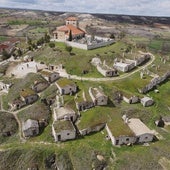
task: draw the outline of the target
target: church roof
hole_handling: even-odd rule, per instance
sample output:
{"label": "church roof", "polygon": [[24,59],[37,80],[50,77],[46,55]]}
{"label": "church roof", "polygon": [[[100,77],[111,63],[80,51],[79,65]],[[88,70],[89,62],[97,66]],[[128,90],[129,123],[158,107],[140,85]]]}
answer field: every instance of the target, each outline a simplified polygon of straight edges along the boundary
{"label": "church roof", "polygon": [[72,35],[82,34],[86,33],[84,31],[79,28],[76,27],[72,25],[66,25],[64,26],[59,27],[58,26],[57,31],[61,31],[67,33],[65,34],[69,34],[70,30],[72,33]]}

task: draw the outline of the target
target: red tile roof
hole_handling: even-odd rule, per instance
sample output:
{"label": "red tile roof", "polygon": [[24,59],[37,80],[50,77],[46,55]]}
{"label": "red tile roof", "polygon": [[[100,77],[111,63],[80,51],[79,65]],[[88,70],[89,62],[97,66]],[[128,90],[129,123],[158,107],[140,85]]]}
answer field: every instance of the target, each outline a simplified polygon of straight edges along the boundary
{"label": "red tile roof", "polygon": [[65,20],[73,21],[77,21],[79,19],[75,17],[69,17]]}
{"label": "red tile roof", "polygon": [[0,52],[2,52],[4,50],[9,48],[9,46],[4,44],[0,44]]}
{"label": "red tile roof", "polygon": [[82,30],[72,25],[65,25],[67,26],[62,26],[57,28],[58,31],[62,31],[66,33],[67,34],[69,34],[70,30],[72,31],[72,35],[84,34],[85,32]]}

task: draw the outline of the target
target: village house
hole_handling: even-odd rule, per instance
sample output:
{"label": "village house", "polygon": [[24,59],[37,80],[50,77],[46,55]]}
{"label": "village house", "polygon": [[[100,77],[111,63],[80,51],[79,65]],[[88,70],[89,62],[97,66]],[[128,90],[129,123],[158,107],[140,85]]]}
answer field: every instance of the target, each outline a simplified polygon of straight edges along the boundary
{"label": "village house", "polygon": [[125,72],[131,71],[134,67],[135,69],[135,63],[134,62],[130,62],[126,61],[127,62],[115,62],[113,66],[114,68],[120,71]]}
{"label": "village house", "polygon": [[93,106],[94,108],[94,104],[93,101],[92,101],[90,96],[88,92],[88,91],[83,90],[83,92],[76,95],[75,98],[76,108],[80,111],[81,111],[92,108]]}
{"label": "village house", "polygon": [[17,110],[25,106],[26,105],[25,101],[23,101],[20,99],[16,99],[14,100],[10,103],[9,101],[8,105],[10,106],[10,110],[12,111]]}
{"label": "village house", "polygon": [[81,38],[85,36],[85,32],[78,27],[79,23],[78,22],[78,18],[74,17],[68,17],[66,20],[66,24],[63,26],[57,27],[55,31],[53,31],[54,40],[55,39],[56,39],[64,41],[69,39],[69,35],[71,34],[73,39],[77,39]]}
{"label": "village house", "polygon": [[127,124],[122,121],[120,117],[119,123],[115,124],[115,122],[112,122],[112,121],[106,124],[106,130],[108,134],[108,136],[110,139],[113,145],[123,145],[134,144],[136,140],[136,138],[134,134],[131,130],[127,125]]}
{"label": "village house", "polygon": [[39,126],[38,121],[30,119],[26,120],[28,121],[23,122],[22,127],[23,136],[26,137],[30,137],[35,136],[39,134]]}
{"label": "village house", "polygon": [[49,85],[50,84],[46,81],[40,81],[42,80],[38,81],[40,80],[37,81],[36,80],[32,86],[32,89],[37,93],[41,92],[46,89]]}
{"label": "village house", "polygon": [[107,105],[108,103],[108,96],[106,96],[102,90],[103,89],[98,88],[94,88],[90,87],[89,89],[89,93],[94,104],[95,106],[99,105],[97,106],[102,105]]}
{"label": "village house", "polygon": [[111,77],[118,76],[118,71],[114,68],[112,68],[106,65],[98,64],[96,67],[99,72],[104,76],[107,77]]}
{"label": "village house", "polygon": [[9,53],[11,53],[14,49],[16,44],[20,42],[18,39],[10,39],[1,43],[0,44],[0,56],[1,56],[4,50],[8,52]]}
{"label": "village house", "polygon": [[77,92],[77,86],[73,81],[69,79],[63,78],[64,79],[60,79],[56,82],[56,86],[57,86],[59,91],[61,95],[73,94]]}
{"label": "village house", "polygon": [[21,100],[25,102],[27,104],[25,105],[31,104],[38,100],[38,96],[39,97],[32,89],[26,88],[28,89],[22,89],[20,93]]}
{"label": "village house", "polygon": [[[123,115],[122,119],[124,120],[116,119],[116,123],[115,125],[114,120],[106,124],[106,128],[108,135],[108,136],[111,140],[113,145],[125,145],[143,143],[150,142],[154,140],[155,138],[154,131],[151,131],[141,120],[137,118],[133,118],[129,119],[126,115]],[[119,123],[119,125],[117,128],[117,124]]]}
{"label": "village house", "polygon": [[130,129],[132,130],[136,137],[136,143],[144,143],[153,141],[155,137],[154,132],[149,129],[140,119],[136,118],[130,118],[132,119],[128,119],[128,123],[127,123]]}
{"label": "village house", "polygon": [[94,103],[91,101],[77,101],[76,99],[76,108],[80,111],[81,111],[92,108],[93,106],[94,108]]}
{"label": "village house", "polygon": [[149,97],[145,97],[141,99],[141,104],[145,107],[147,107],[153,105],[154,103],[153,99]]}
{"label": "village house", "polygon": [[76,112],[72,109],[68,107],[59,107],[61,108],[55,107],[53,110],[54,119],[55,121],[60,120],[69,120],[73,122],[75,122],[77,118],[77,116]]}
{"label": "village house", "polygon": [[60,78],[59,73],[57,72],[51,71],[47,69],[45,69],[40,72],[43,77],[50,83],[52,83]]}
{"label": "village house", "polygon": [[54,121],[52,125],[52,133],[54,137],[55,141],[56,142],[60,141],[64,141],[72,139],[75,139],[76,137],[76,130],[72,122],[73,121],[67,120],[62,120],[58,121]]}
{"label": "village house", "polygon": [[130,95],[123,93],[123,99],[126,103],[133,104],[140,102],[140,100],[139,96],[131,95]]}

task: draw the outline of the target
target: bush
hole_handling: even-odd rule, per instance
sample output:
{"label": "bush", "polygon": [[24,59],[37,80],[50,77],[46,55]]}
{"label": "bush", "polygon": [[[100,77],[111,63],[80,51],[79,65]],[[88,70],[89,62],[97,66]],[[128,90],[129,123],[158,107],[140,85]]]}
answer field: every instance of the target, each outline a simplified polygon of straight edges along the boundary
{"label": "bush", "polygon": [[50,48],[54,48],[55,47],[55,43],[54,42],[50,42],[49,45]]}
{"label": "bush", "polygon": [[66,46],[65,48],[67,52],[71,53],[72,49],[72,47],[70,46]]}

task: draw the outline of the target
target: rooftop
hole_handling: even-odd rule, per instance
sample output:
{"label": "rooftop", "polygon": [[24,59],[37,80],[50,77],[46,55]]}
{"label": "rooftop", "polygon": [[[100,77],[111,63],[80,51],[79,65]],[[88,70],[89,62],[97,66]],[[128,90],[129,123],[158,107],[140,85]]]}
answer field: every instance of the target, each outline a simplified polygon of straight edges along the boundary
{"label": "rooftop", "polygon": [[20,95],[25,98],[26,97],[37,94],[31,89],[27,88],[28,89],[22,89],[22,91],[20,91]]}
{"label": "rooftop", "polygon": [[57,116],[59,117],[63,117],[67,114],[75,114],[75,111],[68,107],[62,107],[58,108],[54,108],[54,110]]}
{"label": "rooftop", "polygon": [[0,51],[1,53],[4,49],[5,50],[9,48],[9,46],[4,44],[0,44]]}
{"label": "rooftop", "polygon": [[129,64],[121,62],[117,62],[113,65],[115,65],[119,67],[125,67],[129,65]]}
{"label": "rooftop", "polygon": [[141,99],[141,101],[146,102],[152,100],[152,98],[145,96],[145,97]]}
{"label": "rooftop", "polygon": [[135,134],[137,136],[147,133],[153,134],[153,130],[152,132],[140,119],[136,118],[132,118],[130,119],[129,120],[128,127],[129,125],[129,127]]}
{"label": "rooftop", "polygon": [[[72,35],[74,35],[86,33],[84,31],[79,28],[76,27],[72,25],[67,25],[58,27],[57,28],[58,31],[62,31],[68,34],[68,36],[71,29]],[[55,34],[55,31],[54,32]]]}
{"label": "rooftop", "polygon": [[68,130],[75,131],[75,129],[71,121],[67,120],[63,120],[61,121],[54,121],[53,126],[56,133],[60,133],[61,131]]}
{"label": "rooftop", "polygon": [[76,86],[76,85],[72,80],[65,78],[64,78],[57,80],[56,84],[57,83],[60,87],[64,87],[69,85],[70,86]]}
{"label": "rooftop", "polygon": [[26,130],[33,127],[38,128],[39,128],[38,121],[30,119],[26,120],[23,124],[23,130]]}
{"label": "rooftop", "polygon": [[92,108],[84,112],[81,112],[82,117],[81,118],[80,122],[77,125],[80,130],[90,127],[93,127],[100,124],[106,123],[107,119],[107,114],[104,112],[103,111],[101,108],[102,107],[94,107],[96,108]]}
{"label": "rooftop", "polygon": [[[45,69],[40,72],[42,75],[47,76],[51,75],[52,73],[55,73],[47,69]],[[58,73],[58,74],[60,74]],[[56,72],[55,72],[56,73]]]}
{"label": "rooftop", "polygon": [[114,119],[113,117],[112,121],[108,122],[107,124],[109,128],[112,133],[112,135],[116,137],[123,136],[134,136],[134,134],[130,128],[128,126],[122,119],[119,115],[114,115]]}
{"label": "rooftop", "polygon": [[91,91],[92,89],[92,94],[97,98],[101,96],[103,96],[107,97],[104,93],[100,88],[92,88]]}
{"label": "rooftop", "polygon": [[68,21],[77,21],[79,19],[76,17],[71,16],[65,19]]}

